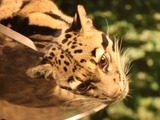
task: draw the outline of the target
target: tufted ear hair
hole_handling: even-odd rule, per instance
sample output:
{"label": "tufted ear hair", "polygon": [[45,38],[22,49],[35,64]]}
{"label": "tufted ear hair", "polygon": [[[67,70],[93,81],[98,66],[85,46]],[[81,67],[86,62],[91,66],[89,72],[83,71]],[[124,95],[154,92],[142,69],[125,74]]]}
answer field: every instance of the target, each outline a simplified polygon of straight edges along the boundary
{"label": "tufted ear hair", "polygon": [[75,15],[71,26],[71,30],[78,31],[82,31],[83,32],[88,30],[93,26],[92,21],[91,19],[87,18],[86,12],[83,6],[82,5],[78,5],[77,7],[77,11]]}

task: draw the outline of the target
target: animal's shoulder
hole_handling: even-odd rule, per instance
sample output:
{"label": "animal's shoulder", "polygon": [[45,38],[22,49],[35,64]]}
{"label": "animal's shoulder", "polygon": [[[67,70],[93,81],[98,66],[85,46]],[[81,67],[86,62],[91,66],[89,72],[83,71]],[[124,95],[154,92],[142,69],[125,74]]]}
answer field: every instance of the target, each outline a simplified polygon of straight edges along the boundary
{"label": "animal's shoulder", "polygon": [[[44,23],[44,25],[49,26],[53,26],[51,25],[56,23],[57,26],[58,22],[58,19],[59,20],[64,22],[65,21],[69,23],[72,21],[72,18],[62,13],[58,8],[55,3],[49,0],[31,0],[27,1],[19,0],[2,0],[0,8],[0,12],[1,16],[0,17],[0,21],[4,21],[7,26],[7,19],[11,21],[12,19],[13,18],[17,16],[21,18],[17,20],[20,21],[23,19],[27,18],[30,20],[29,23],[30,24],[36,24],[43,25],[42,23]],[[52,20],[57,20],[56,22],[50,23],[52,17]],[[48,25],[45,24],[48,22]],[[41,22],[40,20],[41,17]]]}
{"label": "animal's shoulder", "polygon": [[62,34],[62,32],[64,28],[68,28],[69,26],[72,22],[72,17],[66,15],[62,13],[55,4],[55,3],[49,0],[12,0],[2,0],[1,4],[0,5],[0,23],[24,35],[32,40],[40,51],[45,51],[45,47],[56,37],[57,37]]}

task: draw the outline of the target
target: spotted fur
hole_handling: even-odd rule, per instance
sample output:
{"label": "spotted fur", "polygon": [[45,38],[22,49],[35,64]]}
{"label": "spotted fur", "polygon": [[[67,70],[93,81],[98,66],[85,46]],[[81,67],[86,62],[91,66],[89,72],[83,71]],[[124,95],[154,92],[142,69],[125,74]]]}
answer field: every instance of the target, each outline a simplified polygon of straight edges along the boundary
{"label": "spotted fur", "polygon": [[[84,99],[89,100],[97,101],[101,103],[109,104],[115,101],[125,98],[128,93],[128,82],[126,74],[124,70],[124,66],[123,61],[120,54],[117,41],[112,41],[109,36],[95,28],[94,27],[91,19],[87,17],[85,10],[82,5],[77,5],[77,11],[74,17],[72,18],[65,15],[57,8],[55,4],[48,0],[32,0],[22,4],[21,9],[17,10],[15,15],[14,13],[11,17],[1,17],[1,23],[11,28],[32,39],[38,48],[40,52],[46,53],[43,58],[39,65],[36,65],[28,69],[26,73],[29,76],[33,78],[43,77],[47,79],[48,78],[52,78],[60,88],[68,91],[79,97],[83,97]],[[43,7],[39,9],[40,4]]]}

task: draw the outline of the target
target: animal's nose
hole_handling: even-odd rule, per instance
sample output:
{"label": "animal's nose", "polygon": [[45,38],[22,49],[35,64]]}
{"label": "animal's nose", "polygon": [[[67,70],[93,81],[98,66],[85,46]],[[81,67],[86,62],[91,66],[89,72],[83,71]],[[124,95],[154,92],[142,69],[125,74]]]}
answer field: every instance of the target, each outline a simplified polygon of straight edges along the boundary
{"label": "animal's nose", "polygon": [[121,88],[118,88],[118,89],[112,97],[112,99],[114,99],[118,97],[122,92]]}

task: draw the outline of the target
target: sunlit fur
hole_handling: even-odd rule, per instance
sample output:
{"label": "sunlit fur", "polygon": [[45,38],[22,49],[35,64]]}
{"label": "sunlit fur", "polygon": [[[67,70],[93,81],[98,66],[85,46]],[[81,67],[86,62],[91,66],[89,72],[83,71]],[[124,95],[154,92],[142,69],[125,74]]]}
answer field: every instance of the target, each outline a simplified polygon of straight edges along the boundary
{"label": "sunlit fur", "polygon": [[[126,62],[127,55],[127,51],[123,51],[120,49],[119,48],[119,40],[116,40],[116,45],[115,45],[117,57],[118,58],[118,62],[119,70],[121,70],[121,71],[124,75],[127,80],[125,81],[128,81],[128,77],[129,73],[130,63],[129,65],[127,60]],[[127,83],[125,87],[128,87],[128,83]],[[127,95],[129,90],[127,90],[127,92],[125,96]],[[121,48],[121,43],[120,46]],[[121,99],[123,99],[122,97]]]}
{"label": "sunlit fur", "polygon": [[[117,40],[113,41],[109,38],[109,36],[104,34],[103,32],[99,31],[94,28],[91,20],[85,16],[85,11],[83,7],[79,5],[78,12],[75,17],[73,23],[74,29],[77,29],[75,25],[80,24],[81,28],[80,29],[78,26],[78,31],[70,31],[66,32],[59,37],[55,39],[52,46],[45,56],[49,63],[44,64],[31,68],[27,72],[27,74],[32,77],[44,76],[46,78],[52,76],[54,80],[56,80],[57,84],[62,88],[67,90],[78,96],[83,96],[82,103],[88,101],[92,101],[95,105],[101,103],[110,104],[121,99],[125,98],[128,93],[128,82],[126,74],[129,72],[126,67],[125,58],[125,54],[121,55],[121,51],[118,44],[119,44]],[[96,64],[99,64],[99,60],[103,54],[111,57],[112,61],[109,65],[108,72],[106,73],[102,72],[101,68]],[[78,90],[78,86],[88,81],[88,80],[92,80],[96,82],[90,82],[86,84],[91,85],[97,89],[86,90],[86,92],[82,92]],[[70,36],[67,40],[73,43],[73,38],[77,39],[76,46],[77,44],[77,53],[75,54],[75,50],[70,46],[66,46],[66,34]],[[62,52],[66,62],[67,60],[69,66],[64,65],[66,64],[59,64],[57,61],[61,59]],[[78,102],[80,98],[72,99],[70,100]],[[83,60],[84,58],[85,62],[81,63],[80,60]],[[72,71],[74,67],[76,67],[76,71]],[[67,80],[71,78],[72,82]],[[92,53],[94,49],[96,53]],[[49,57],[52,59],[48,59]],[[78,44],[81,43],[81,45]],[[62,63],[63,58],[61,62]],[[91,106],[94,107],[94,105]]]}
{"label": "sunlit fur", "polygon": [[[21,34],[29,34],[27,33],[22,33],[28,31],[28,32],[32,31],[28,37],[32,38],[40,40],[38,41],[50,40],[50,43],[45,44],[43,49],[37,49],[45,54],[42,60],[38,65],[32,66],[25,72],[29,77],[36,78],[42,77],[45,79],[49,78],[55,81],[57,86],[53,88],[53,95],[57,96],[67,101],[68,101],[66,105],[70,103],[75,106],[81,104],[82,107],[90,109],[94,108],[102,104],[110,104],[116,101],[121,100],[127,96],[129,90],[128,79],[127,74],[128,76],[129,68],[126,64],[126,55],[124,51],[121,55],[121,47],[119,47],[118,40],[113,41],[109,38],[108,31],[106,36],[103,32],[97,30],[94,27],[91,19],[87,17],[84,7],[82,5],[78,5],[77,10],[73,18],[67,16],[60,11],[56,6],[56,5],[49,0],[31,0],[27,6],[24,5],[21,10],[18,11],[18,15],[20,22],[16,25],[23,26],[24,22],[27,28],[32,28],[36,27],[37,32],[32,29],[21,31],[20,30]],[[103,55],[105,56],[106,64],[100,68],[100,61]],[[45,33],[45,31],[43,28],[47,29],[49,33]],[[13,23],[11,26],[17,28]],[[38,6],[42,6],[39,9]],[[39,44],[41,42],[36,42]],[[57,93],[61,93],[60,95]]]}
{"label": "sunlit fur", "polygon": [[[81,95],[74,95],[73,98],[64,104],[67,108],[70,106],[75,106],[75,107],[79,106],[79,108],[83,110],[84,109],[90,110],[95,108],[100,105],[104,103],[107,105],[109,105],[110,103],[107,104],[106,101],[107,100],[103,100],[96,98],[91,97],[93,96],[89,97],[88,95],[88,97]],[[115,54],[118,60],[116,61],[119,61],[118,64],[119,69],[122,74],[124,74],[126,81],[129,81],[128,80],[128,75],[127,77],[129,70],[128,72],[129,67],[126,65],[127,63],[125,60],[126,56],[126,52],[122,51],[124,52],[122,54],[121,51],[119,48],[119,41],[117,40],[113,42],[117,43],[115,45]],[[126,91],[122,94],[124,95],[122,95],[117,99],[113,101],[115,102],[123,99],[127,96],[128,92],[128,82],[127,82],[124,85]]]}

